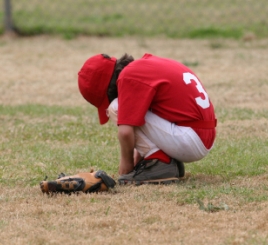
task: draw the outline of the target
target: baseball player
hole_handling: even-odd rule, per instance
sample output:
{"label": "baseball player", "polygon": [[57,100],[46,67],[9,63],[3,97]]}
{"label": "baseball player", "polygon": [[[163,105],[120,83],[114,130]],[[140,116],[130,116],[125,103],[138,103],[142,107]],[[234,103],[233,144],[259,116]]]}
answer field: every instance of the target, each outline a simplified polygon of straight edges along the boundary
{"label": "baseball player", "polygon": [[128,53],[117,59],[105,54],[99,54],[87,59],[78,74],[78,84],[81,94],[88,102],[97,107],[100,124],[104,124],[110,119],[118,128],[118,138],[120,145],[119,184],[169,183],[174,182],[184,175],[184,162],[193,162],[204,158],[212,148],[216,135],[216,119],[213,106],[202,83],[192,70],[177,61],[149,54],[145,54],[142,58],[135,60]]}

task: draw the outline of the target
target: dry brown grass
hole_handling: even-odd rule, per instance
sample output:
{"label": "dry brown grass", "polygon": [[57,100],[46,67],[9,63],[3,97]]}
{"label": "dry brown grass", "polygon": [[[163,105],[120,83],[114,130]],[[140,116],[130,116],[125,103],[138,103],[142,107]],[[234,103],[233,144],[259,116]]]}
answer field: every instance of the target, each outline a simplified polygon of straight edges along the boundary
{"label": "dry brown grass", "polygon": [[[47,197],[41,193],[38,186],[25,188],[4,186],[0,188],[0,244],[145,244],[230,244],[234,245],[251,244],[267,244],[268,240],[267,234],[268,202],[248,203],[235,196],[229,195],[222,195],[214,201],[215,206],[223,202],[228,203],[230,210],[210,213],[199,209],[198,205],[189,204],[180,201],[180,195],[176,185],[166,186],[117,187],[110,192],[104,194],[80,195]],[[127,52],[138,58],[146,52],[168,57],[192,64],[198,62],[197,66],[193,68],[205,85],[216,108],[220,110],[234,108],[246,108],[258,111],[267,110],[268,40],[253,40],[249,42],[224,40],[183,40],[118,38],[96,38],[80,37],[74,40],[66,41],[56,38],[43,36],[39,37],[18,39],[0,39],[0,87],[1,93],[0,104],[11,105],[34,103],[49,105],[88,106],[78,92],[76,81],[77,72],[87,58],[92,55],[104,52],[117,57]],[[219,123],[218,132],[223,139],[232,135],[238,138],[247,134],[257,137],[267,138],[267,120],[263,119],[243,120],[243,125],[237,125],[236,121],[228,120]],[[265,173],[259,176],[235,179],[231,184],[242,188],[264,186],[268,186],[268,177]],[[227,184],[218,176],[200,175],[195,176],[197,184],[205,183],[221,187]],[[185,184],[192,179],[189,175],[181,184]]]}
{"label": "dry brown grass", "polygon": [[[266,244],[260,242],[267,239],[267,233],[268,203],[251,203],[247,205],[239,205],[239,201],[228,196],[222,198],[232,208],[228,211],[222,211],[214,213],[208,213],[198,209],[198,205],[189,205],[181,203],[177,197],[162,198],[175,190],[174,186],[142,186],[138,187],[118,187],[110,193],[72,196],[60,195],[52,197],[42,196],[38,187],[22,189],[18,188],[1,190],[1,244],[104,244],[228,244],[251,244],[250,240],[255,240],[256,244]],[[246,180],[252,184],[258,184],[259,178]],[[243,185],[245,181],[236,181],[236,185]],[[264,184],[268,184],[266,175]]]}

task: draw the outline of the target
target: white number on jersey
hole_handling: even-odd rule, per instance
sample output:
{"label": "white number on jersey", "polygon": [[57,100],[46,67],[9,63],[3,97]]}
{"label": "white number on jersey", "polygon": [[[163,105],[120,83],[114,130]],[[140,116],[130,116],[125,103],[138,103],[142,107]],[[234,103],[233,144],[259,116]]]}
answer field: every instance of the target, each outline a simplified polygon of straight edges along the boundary
{"label": "white number on jersey", "polygon": [[200,96],[195,98],[197,104],[203,108],[204,109],[208,108],[210,105],[209,99],[208,95],[202,86],[200,82],[196,76],[188,72],[187,73],[183,73],[183,79],[186,84],[189,84],[193,81],[191,80],[195,81],[198,92],[204,95],[204,99],[203,100]]}

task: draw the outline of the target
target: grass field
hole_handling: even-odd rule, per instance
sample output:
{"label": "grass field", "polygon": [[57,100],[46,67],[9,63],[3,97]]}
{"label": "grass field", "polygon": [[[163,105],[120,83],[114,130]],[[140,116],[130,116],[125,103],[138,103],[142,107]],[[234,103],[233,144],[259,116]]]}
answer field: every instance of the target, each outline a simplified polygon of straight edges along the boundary
{"label": "grass field", "polygon": [[[37,0],[19,1],[13,1],[13,17],[16,27],[24,34],[60,33],[66,38],[71,38],[78,34],[82,34],[104,36],[122,36],[129,35],[152,36],[165,36],[175,38],[196,38],[219,37],[229,37],[237,39],[249,34],[253,34],[259,37],[268,37],[268,31],[267,27],[268,23],[266,18],[268,10],[266,0],[261,0],[257,1],[253,0],[227,0],[223,1],[217,0],[208,0],[204,1],[192,0],[181,0],[177,1],[173,0],[151,0],[117,1],[103,0],[99,1],[89,0],[65,0],[63,5],[61,0],[46,0],[41,2]],[[0,18],[2,14],[0,9]]]}
{"label": "grass field", "polygon": [[[110,38],[80,37],[67,41],[54,37],[41,36],[37,37],[10,39],[0,37],[0,64],[1,68],[0,81],[0,211],[0,244],[54,244],[165,244],[264,245],[268,243],[268,129],[268,70],[268,40],[237,41],[225,39],[201,40],[174,40],[162,38]],[[211,153],[203,160],[186,165],[186,178],[178,184],[163,186],[117,187],[107,193],[87,195],[83,194],[69,196],[61,195],[50,197],[42,194],[39,188],[39,183],[46,175],[50,179],[55,179],[60,172],[74,174],[80,171],[87,171],[92,168],[104,170],[116,179],[119,159],[119,148],[116,136],[116,128],[110,123],[104,126],[99,126],[96,110],[84,101],[77,89],[77,72],[88,57],[101,51],[117,57],[128,51],[137,59],[147,52],[179,60],[191,67],[202,80],[215,107],[218,119],[217,138],[215,146]]]}

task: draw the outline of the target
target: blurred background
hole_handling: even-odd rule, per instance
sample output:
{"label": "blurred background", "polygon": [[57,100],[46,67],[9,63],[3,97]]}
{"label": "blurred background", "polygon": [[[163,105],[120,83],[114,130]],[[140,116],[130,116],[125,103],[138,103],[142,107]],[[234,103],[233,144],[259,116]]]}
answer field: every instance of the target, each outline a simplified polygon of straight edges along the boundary
{"label": "blurred background", "polygon": [[2,8],[0,8],[0,18],[2,19],[0,27],[0,34],[11,32],[15,32],[21,35],[54,34],[59,34],[68,39],[79,35],[102,36],[145,36],[150,37],[161,36],[173,38],[199,38],[222,37],[239,39],[240,38],[263,38],[268,37],[268,0],[150,0],[59,0],[3,0]]}

